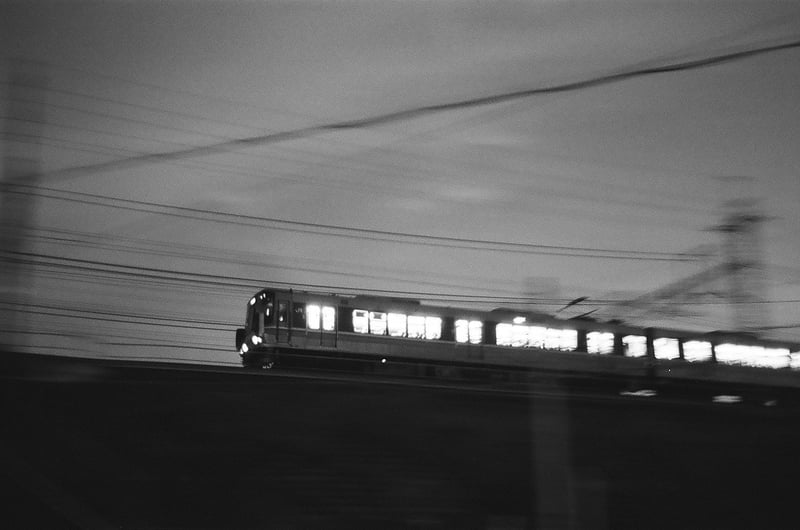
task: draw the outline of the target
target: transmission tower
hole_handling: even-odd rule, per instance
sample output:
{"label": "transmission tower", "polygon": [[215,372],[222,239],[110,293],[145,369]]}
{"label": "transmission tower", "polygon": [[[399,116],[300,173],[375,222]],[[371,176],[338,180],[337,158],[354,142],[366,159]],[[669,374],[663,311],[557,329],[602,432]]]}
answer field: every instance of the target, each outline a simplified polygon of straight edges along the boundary
{"label": "transmission tower", "polygon": [[709,297],[726,302],[729,307],[730,330],[756,333],[765,329],[770,321],[763,295],[765,284],[765,268],[762,260],[761,237],[761,223],[768,218],[760,214],[754,200],[738,199],[724,203],[725,211],[722,223],[712,228],[723,235],[720,262],[692,275],[670,283],[660,288],[619,304],[616,308],[617,316],[624,318],[636,315],[640,318],[655,314],[665,317],[690,317],[697,301]]}
{"label": "transmission tower", "polygon": [[722,224],[714,228],[724,234],[723,250],[727,281],[727,300],[729,304],[731,319],[734,329],[744,331],[756,331],[764,329],[770,321],[763,295],[765,283],[761,243],[761,225],[767,218],[759,213],[754,200],[738,199],[726,203],[727,214]]}

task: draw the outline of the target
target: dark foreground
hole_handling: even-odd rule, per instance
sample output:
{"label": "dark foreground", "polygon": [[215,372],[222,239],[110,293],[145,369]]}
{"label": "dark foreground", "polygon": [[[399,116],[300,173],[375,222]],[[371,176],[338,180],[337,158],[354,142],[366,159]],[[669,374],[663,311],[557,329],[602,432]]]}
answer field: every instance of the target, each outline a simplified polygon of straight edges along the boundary
{"label": "dark foreground", "polygon": [[744,528],[797,528],[797,481],[800,476],[800,413],[794,393],[749,388],[742,404],[711,403],[711,394],[735,391],[731,388],[668,388],[651,398],[619,395],[620,381],[576,381],[550,375],[523,388],[427,381],[394,381],[362,376],[210,370],[5,355],[1,361],[3,433],[0,443],[0,481],[3,485],[2,528],[238,529],[243,528]]}

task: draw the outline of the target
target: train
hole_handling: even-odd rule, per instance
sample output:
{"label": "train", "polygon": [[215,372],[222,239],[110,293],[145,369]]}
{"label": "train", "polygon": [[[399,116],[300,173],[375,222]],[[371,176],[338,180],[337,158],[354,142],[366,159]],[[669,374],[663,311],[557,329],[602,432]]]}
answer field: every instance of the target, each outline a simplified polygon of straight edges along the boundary
{"label": "train", "polygon": [[640,376],[644,375],[676,378],[763,382],[766,374],[781,385],[800,386],[800,345],[763,339],[751,334],[719,331],[693,332],[662,328],[640,328],[618,322],[603,322],[589,317],[564,319],[548,314],[509,308],[499,308],[487,311],[430,305],[415,299],[363,294],[321,293],[282,287],[267,287],[256,293],[248,300],[244,327],[236,329],[236,349],[244,367],[272,369],[288,358],[304,358],[309,363],[343,363],[391,372],[392,368],[402,367],[408,372],[460,373],[466,370],[502,373],[539,371]]}

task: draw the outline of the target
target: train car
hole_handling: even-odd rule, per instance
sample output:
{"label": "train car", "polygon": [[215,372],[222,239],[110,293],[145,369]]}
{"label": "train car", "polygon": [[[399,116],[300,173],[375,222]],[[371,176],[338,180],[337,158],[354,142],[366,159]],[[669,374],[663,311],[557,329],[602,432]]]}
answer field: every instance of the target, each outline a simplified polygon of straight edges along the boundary
{"label": "train car", "polygon": [[761,382],[765,371],[780,372],[777,383],[800,387],[800,349],[799,345],[760,340],[742,333],[694,333],[668,329],[640,328],[588,319],[562,320],[546,314],[501,308],[486,312],[459,308],[430,306],[411,299],[373,296],[350,296],[276,288],[267,288],[255,294],[248,302],[244,327],[236,331],[236,348],[245,367],[273,368],[281,362],[282,357],[305,358],[310,363],[349,363],[360,366],[397,365],[441,373],[471,369],[512,372],[530,370],[640,376],[645,375],[672,378],[706,378],[744,382],[749,380]]}

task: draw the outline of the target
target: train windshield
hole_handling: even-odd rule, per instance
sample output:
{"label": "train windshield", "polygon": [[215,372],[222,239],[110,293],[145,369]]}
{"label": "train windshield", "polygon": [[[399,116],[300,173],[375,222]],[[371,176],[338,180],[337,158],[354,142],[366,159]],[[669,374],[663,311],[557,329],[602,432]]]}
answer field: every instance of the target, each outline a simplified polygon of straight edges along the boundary
{"label": "train windshield", "polygon": [[273,323],[274,315],[274,294],[270,292],[263,292],[251,299],[251,310],[249,313],[250,319],[248,325],[255,333],[259,335],[263,334],[264,328]]}

